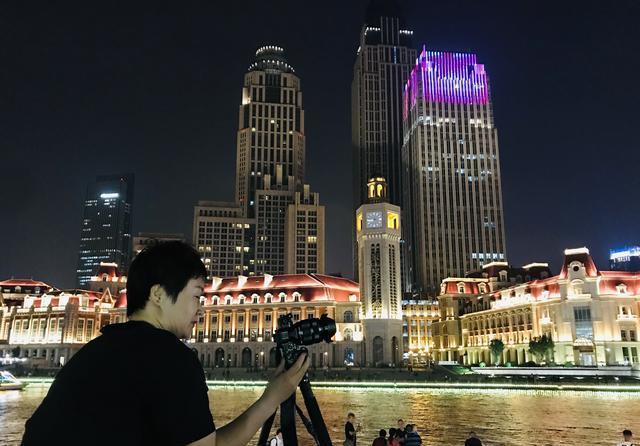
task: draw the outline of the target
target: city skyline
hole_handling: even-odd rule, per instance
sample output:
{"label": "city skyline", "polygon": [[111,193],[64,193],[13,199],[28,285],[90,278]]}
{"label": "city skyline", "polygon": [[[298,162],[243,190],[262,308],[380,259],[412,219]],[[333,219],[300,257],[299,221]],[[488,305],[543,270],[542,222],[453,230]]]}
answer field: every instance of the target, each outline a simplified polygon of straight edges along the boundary
{"label": "city skyline", "polygon": [[[342,5],[335,24],[319,18],[325,9],[312,5],[306,12],[296,8],[301,24],[257,4],[249,18],[228,20],[219,33],[237,31],[237,39],[224,45],[203,25],[218,12],[205,6],[197,19],[192,10],[166,11],[151,17],[139,11],[147,30],[140,32],[137,20],[125,19],[116,26],[82,11],[59,22],[50,19],[61,10],[7,11],[15,20],[2,31],[11,44],[5,70],[9,83],[6,135],[9,171],[2,176],[3,206],[10,214],[0,225],[7,256],[0,266],[0,277],[25,276],[69,286],[73,282],[83,187],[96,175],[132,170],[136,175],[136,205],[133,232],[183,232],[189,239],[193,207],[199,199],[232,201],[235,123],[240,77],[253,50],[264,43],[285,46],[305,82],[306,112],[315,129],[307,135],[309,180],[327,208],[327,272],[351,273],[351,199],[343,192],[350,189],[349,88],[357,41],[367,2]],[[416,49],[426,42],[431,49],[474,52],[492,72],[492,94],[501,138],[505,219],[510,262],[516,265],[539,260],[557,264],[564,246],[590,246],[598,264],[605,264],[610,247],[639,243],[636,219],[640,208],[629,196],[639,183],[633,169],[639,156],[633,146],[633,123],[638,114],[629,98],[639,93],[633,80],[639,61],[624,57],[632,47],[629,7],[617,4],[602,11],[590,4],[577,11],[566,5],[555,5],[553,18],[545,16],[544,7],[524,6],[506,11],[494,3],[480,6],[467,2],[451,6],[436,2],[429,6],[408,4],[408,20]],[[266,17],[292,26],[288,32],[263,24]],[[335,31],[324,39],[317,39],[319,32],[330,25]],[[242,35],[241,26],[254,27],[258,34]],[[51,185],[51,171],[63,178]],[[198,175],[205,166],[210,168],[208,175]],[[331,61],[317,54],[332,54]],[[20,187],[21,194],[6,193]],[[80,33],[85,39],[69,38]],[[225,70],[216,68],[224,60]]]}

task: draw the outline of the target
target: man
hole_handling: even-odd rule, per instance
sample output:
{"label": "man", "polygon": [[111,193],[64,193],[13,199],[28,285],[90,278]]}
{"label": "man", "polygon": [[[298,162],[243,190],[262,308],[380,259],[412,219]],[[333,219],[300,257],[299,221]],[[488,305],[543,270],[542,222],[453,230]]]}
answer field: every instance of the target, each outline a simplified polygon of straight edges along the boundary
{"label": "man", "polygon": [[386,430],[382,429],[379,432],[379,437],[378,437],[373,441],[372,446],[387,446],[386,435],[387,434]]}
{"label": "man", "polygon": [[104,326],[102,335],[83,346],[59,372],[44,400],[26,424],[22,445],[44,445],[58,442],[65,445],[149,445],[236,446],[245,445],[277,407],[292,394],[309,366],[309,360],[303,354],[287,372],[282,362],[260,398],[235,420],[217,430],[209,409],[208,391],[202,367],[197,357],[180,339],[190,338],[201,309],[199,300],[204,291],[204,279],[207,273],[197,251],[183,242],[166,242],[147,248],[137,255],[129,270],[127,288],[127,312],[129,322]]}
{"label": "man", "polygon": [[627,429],[626,428],[623,432],[623,436],[624,440],[622,443],[619,443],[619,446],[635,446],[636,444],[633,439],[633,435],[631,431]]}
{"label": "man", "polygon": [[347,421],[345,424],[345,437],[344,446],[356,446],[356,428],[354,427],[355,417],[355,413],[348,413]]}
{"label": "man", "polygon": [[405,438],[406,436],[405,423],[402,419],[398,419],[397,422],[397,428],[396,435],[400,443],[404,443]]}
{"label": "man", "polygon": [[415,425],[407,424],[406,427],[406,435],[404,443],[404,446],[418,446],[422,444],[422,441],[416,430]]}
{"label": "man", "polygon": [[269,446],[282,446],[284,445],[282,432],[281,429],[277,429],[276,434],[276,436],[270,441]]}
{"label": "man", "polygon": [[475,431],[474,433],[473,431],[469,433],[469,437],[465,441],[465,446],[482,446],[481,440],[476,436]]}

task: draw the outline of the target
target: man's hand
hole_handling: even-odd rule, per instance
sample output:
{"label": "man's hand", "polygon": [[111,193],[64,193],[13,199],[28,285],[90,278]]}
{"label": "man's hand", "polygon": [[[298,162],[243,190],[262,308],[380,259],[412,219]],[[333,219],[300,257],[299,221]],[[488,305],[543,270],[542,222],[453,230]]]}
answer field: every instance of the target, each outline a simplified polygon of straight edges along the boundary
{"label": "man's hand", "polygon": [[263,398],[271,403],[275,408],[289,397],[296,389],[310,365],[310,361],[307,354],[304,354],[299,356],[296,362],[287,370],[284,369],[284,360],[281,360],[272,378],[267,386],[263,395]]}

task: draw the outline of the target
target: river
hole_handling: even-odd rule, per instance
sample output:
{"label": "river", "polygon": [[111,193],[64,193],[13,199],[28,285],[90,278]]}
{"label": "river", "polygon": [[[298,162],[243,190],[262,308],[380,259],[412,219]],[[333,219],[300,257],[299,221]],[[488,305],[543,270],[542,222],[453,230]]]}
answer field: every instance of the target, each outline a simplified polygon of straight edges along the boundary
{"label": "river", "polygon": [[[469,431],[474,430],[486,445],[520,446],[525,445],[614,445],[621,440],[620,432],[625,428],[640,432],[640,393],[527,390],[487,390],[423,389],[419,390],[397,389],[334,389],[320,388],[314,390],[334,444],[341,446],[345,414],[350,411],[356,413],[362,429],[358,442],[359,446],[370,445],[378,430],[394,426],[397,418],[416,423],[426,445],[462,445]],[[25,422],[45,396],[49,386],[32,384],[23,391],[0,391],[0,445],[19,445]],[[261,388],[213,388],[209,393],[211,408],[217,426],[221,426],[236,416],[259,396]],[[300,446],[312,446],[312,441],[302,426],[298,426]]]}

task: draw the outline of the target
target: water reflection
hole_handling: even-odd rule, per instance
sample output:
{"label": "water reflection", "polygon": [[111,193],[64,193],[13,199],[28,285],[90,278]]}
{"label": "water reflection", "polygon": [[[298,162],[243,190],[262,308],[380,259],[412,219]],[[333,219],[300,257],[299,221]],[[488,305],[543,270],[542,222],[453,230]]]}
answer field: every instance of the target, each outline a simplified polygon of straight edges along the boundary
{"label": "water reflection", "polygon": [[[336,445],[341,445],[345,414],[350,411],[355,412],[363,428],[360,446],[369,445],[379,429],[394,426],[397,417],[416,424],[427,445],[462,445],[469,431],[474,430],[486,444],[511,446],[534,445],[611,445],[620,440],[620,432],[625,428],[640,430],[637,424],[640,417],[640,395],[631,393],[595,392],[569,392],[521,390],[448,390],[340,389],[314,389],[329,431]],[[48,391],[48,386],[31,385],[23,392],[12,391],[0,392],[0,445],[19,445],[25,421],[36,408]],[[217,388],[210,390],[211,408],[217,425],[221,426],[237,416],[262,393],[260,388]],[[299,422],[300,446],[311,446],[312,442]]]}

